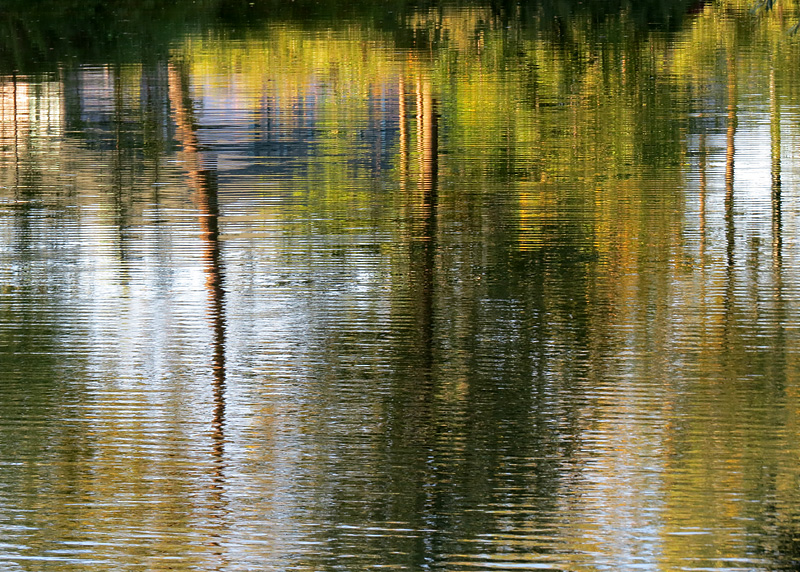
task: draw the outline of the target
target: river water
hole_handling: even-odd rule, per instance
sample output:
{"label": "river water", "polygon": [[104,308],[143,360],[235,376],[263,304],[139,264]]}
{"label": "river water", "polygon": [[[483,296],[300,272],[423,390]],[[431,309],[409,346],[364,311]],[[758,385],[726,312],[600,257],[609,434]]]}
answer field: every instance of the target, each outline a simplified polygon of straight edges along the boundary
{"label": "river water", "polygon": [[745,2],[546,3],[265,2],[48,2],[41,6],[9,1],[0,48],[0,568],[9,572],[238,571],[796,570],[800,564],[800,43],[793,31],[800,14],[789,2],[758,8]]}

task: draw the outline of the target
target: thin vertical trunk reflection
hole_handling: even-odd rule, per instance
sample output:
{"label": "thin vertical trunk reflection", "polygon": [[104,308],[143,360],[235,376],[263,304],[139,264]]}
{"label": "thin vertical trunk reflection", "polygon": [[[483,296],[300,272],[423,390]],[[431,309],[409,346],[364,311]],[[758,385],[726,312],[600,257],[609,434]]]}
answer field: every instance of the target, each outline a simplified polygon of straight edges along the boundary
{"label": "thin vertical trunk reflection", "polygon": [[735,138],[737,126],[737,79],[735,55],[729,53],[727,70],[728,92],[726,143],[725,190],[724,211],[726,246],[726,270],[724,304],[724,343],[726,350],[731,350],[733,344],[734,318],[733,306],[735,302],[735,232],[734,209]]}
{"label": "thin vertical trunk reflection", "polygon": [[419,261],[421,265],[419,272],[422,299],[420,304],[421,314],[420,326],[422,349],[426,358],[426,366],[430,367],[433,359],[433,350],[435,263],[437,230],[438,182],[438,120],[436,112],[436,104],[431,92],[430,84],[426,81],[419,81],[417,87],[417,115],[418,126],[417,141],[420,166],[420,174],[419,187],[421,228],[420,237],[421,256]]}
{"label": "thin vertical trunk reflection", "polygon": [[12,76],[13,109],[14,133],[14,150],[15,158],[14,162],[15,168],[15,193],[19,193],[20,179],[20,162],[19,147],[20,143],[19,138],[20,129],[19,122],[18,95],[18,82],[16,72]]}
{"label": "thin vertical trunk reflection", "polygon": [[727,117],[726,146],[725,191],[725,201],[726,247],[727,263],[729,270],[733,265],[735,235],[734,218],[734,177],[735,155],[735,137],[737,125],[737,110],[736,95],[737,91],[735,63],[731,55],[728,65],[728,94]]}
{"label": "thin vertical trunk reflection", "polygon": [[[224,277],[220,245],[218,186],[217,170],[199,144],[187,72],[179,63],[170,63],[169,70],[170,102],[173,108],[177,129],[177,137],[183,148],[185,155],[190,186],[194,192],[198,209],[205,266],[209,318],[212,331],[212,344],[213,350],[211,363],[213,372],[212,389],[214,403],[211,423],[213,471],[211,487],[213,508],[223,528],[226,510],[225,487],[225,448],[226,370],[225,360],[226,332]],[[225,567],[222,559],[224,552],[219,539],[224,537],[224,531],[212,534],[210,544],[218,549],[214,552],[220,559],[220,568]]]}
{"label": "thin vertical trunk reflection", "polygon": [[[421,530],[435,529],[433,522],[439,515],[436,505],[441,500],[435,485],[438,478],[435,451],[438,445],[438,432],[436,396],[436,285],[438,185],[438,126],[437,103],[428,80],[420,79],[412,85],[400,83],[400,97],[404,98],[405,89],[410,88],[408,105],[402,105],[399,110],[401,123],[410,122],[400,132],[401,141],[400,158],[417,177],[414,185],[406,178],[402,188],[408,219],[407,251],[408,255],[408,288],[398,309],[401,322],[408,325],[408,341],[398,346],[401,364],[387,415],[387,451],[391,467],[402,467],[401,471],[390,470],[398,501],[394,508],[393,520],[407,522]],[[415,541],[414,566],[423,566],[430,554],[435,552],[436,539],[424,532]]]}
{"label": "thin vertical trunk reflection", "polygon": [[124,202],[123,179],[123,172],[125,168],[124,154],[126,145],[123,140],[124,104],[121,64],[117,64],[109,69],[112,75],[113,87],[114,115],[114,134],[115,142],[114,157],[112,165],[112,184],[114,203],[114,211],[115,224],[118,235],[118,256],[121,263],[121,273],[122,283],[127,285],[129,281],[125,235],[128,224],[127,210]]}
{"label": "thin vertical trunk reflection", "polygon": [[706,132],[701,132],[699,139],[699,147],[698,151],[699,157],[699,210],[700,258],[701,268],[705,268],[705,261],[707,237],[706,224],[707,183],[707,151]]}
{"label": "thin vertical trunk reflection", "polygon": [[780,108],[776,90],[774,68],[770,74],[770,89],[771,165],[771,196],[772,218],[772,254],[773,262],[776,272],[780,273],[782,265],[782,208],[781,185],[781,121]]}
{"label": "thin vertical trunk reflection", "polygon": [[400,166],[400,187],[403,191],[407,191],[407,182],[409,169],[407,111],[406,93],[405,82],[401,74],[398,83],[398,87],[399,95],[398,99],[399,119],[399,144]]}
{"label": "thin vertical trunk reflection", "polygon": [[781,135],[781,115],[780,104],[776,84],[774,67],[770,72],[770,127],[771,159],[771,194],[772,228],[772,257],[774,280],[774,301],[777,327],[775,333],[773,349],[770,362],[772,368],[771,377],[775,385],[783,389],[787,380],[787,340],[785,325],[788,319],[784,297],[783,268],[782,211],[781,156],[782,152]]}

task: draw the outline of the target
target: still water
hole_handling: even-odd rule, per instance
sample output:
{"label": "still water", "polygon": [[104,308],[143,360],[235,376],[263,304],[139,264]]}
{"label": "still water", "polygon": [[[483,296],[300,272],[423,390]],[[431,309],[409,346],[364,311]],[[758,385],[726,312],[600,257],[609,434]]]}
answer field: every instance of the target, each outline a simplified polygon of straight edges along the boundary
{"label": "still water", "polygon": [[0,569],[11,572],[254,571],[794,570],[800,565],[800,42],[792,32],[800,13],[789,1],[764,10],[740,0],[595,5],[487,3],[438,4],[246,3],[205,1],[142,9],[122,3],[47,3],[47,10],[9,1],[0,55]]}

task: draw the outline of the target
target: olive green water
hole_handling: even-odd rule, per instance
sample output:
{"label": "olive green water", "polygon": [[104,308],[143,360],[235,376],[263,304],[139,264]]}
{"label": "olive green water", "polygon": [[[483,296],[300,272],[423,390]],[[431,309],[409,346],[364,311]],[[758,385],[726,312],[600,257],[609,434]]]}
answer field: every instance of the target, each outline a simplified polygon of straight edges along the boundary
{"label": "olive green water", "polygon": [[781,0],[769,12],[741,0],[710,2],[488,4],[206,2],[6,3],[0,52],[0,570],[12,572],[237,571],[797,570],[800,558],[800,37],[791,33],[800,9]]}

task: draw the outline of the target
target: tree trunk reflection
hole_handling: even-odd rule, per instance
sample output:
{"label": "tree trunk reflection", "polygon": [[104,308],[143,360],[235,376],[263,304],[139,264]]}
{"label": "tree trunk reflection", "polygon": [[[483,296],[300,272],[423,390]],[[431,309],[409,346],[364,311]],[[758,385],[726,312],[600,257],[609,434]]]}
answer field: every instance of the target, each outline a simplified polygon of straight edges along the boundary
{"label": "tree trunk reflection", "polygon": [[418,149],[421,175],[419,185],[421,230],[419,238],[421,253],[416,263],[415,274],[420,278],[420,305],[421,313],[420,317],[421,347],[427,358],[428,366],[432,360],[435,266],[437,223],[438,142],[438,125],[434,99],[428,82],[420,82],[417,86]]}
{"label": "tree trunk reflection", "polygon": [[[213,161],[201,147],[197,133],[198,126],[194,115],[187,70],[178,63],[171,63],[169,69],[170,99],[177,127],[177,139],[182,145],[185,156],[190,186],[194,192],[198,211],[205,266],[209,321],[212,331],[213,410],[211,423],[213,468],[211,489],[214,510],[221,519],[227,510],[224,492],[225,444],[226,372],[225,359],[226,331],[224,277],[220,246],[218,187],[218,173]],[[216,554],[222,558],[223,550],[219,540],[225,535],[221,532],[212,536],[210,543],[217,548]],[[220,570],[225,564],[220,561]]]}
{"label": "tree trunk reflection", "polygon": [[728,60],[727,77],[728,93],[727,116],[726,145],[725,190],[724,211],[726,246],[726,270],[724,304],[724,343],[725,349],[733,354],[732,350],[735,327],[734,321],[735,289],[735,232],[734,209],[734,178],[735,156],[735,138],[737,126],[737,77],[735,55],[729,53]]}
{"label": "tree trunk reflection", "polygon": [[781,122],[780,107],[776,92],[775,79],[775,72],[773,68],[770,75],[771,159],[771,195],[772,217],[772,239],[773,261],[776,270],[779,274],[782,266],[782,235],[781,162]]}

